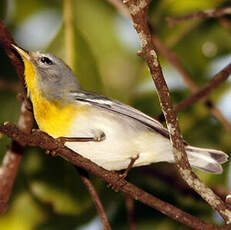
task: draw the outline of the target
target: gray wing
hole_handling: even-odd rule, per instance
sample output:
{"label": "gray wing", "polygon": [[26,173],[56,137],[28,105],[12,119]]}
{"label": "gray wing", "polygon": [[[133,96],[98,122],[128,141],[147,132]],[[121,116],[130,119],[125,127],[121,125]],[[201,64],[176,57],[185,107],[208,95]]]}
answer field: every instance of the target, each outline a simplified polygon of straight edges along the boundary
{"label": "gray wing", "polygon": [[112,111],[117,113],[134,119],[140,122],[146,126],[156,131],[166,138],[169,138],[169,135],[168,130],[163,127],[161,123],[160,123],[156,120],[137,110],[116,100],[112,100],[103,96],[81,90],[78,91],[72,92],[71,91],[71,96],[75,98],[75,100],[92,105],[102,108],[106,110]]}

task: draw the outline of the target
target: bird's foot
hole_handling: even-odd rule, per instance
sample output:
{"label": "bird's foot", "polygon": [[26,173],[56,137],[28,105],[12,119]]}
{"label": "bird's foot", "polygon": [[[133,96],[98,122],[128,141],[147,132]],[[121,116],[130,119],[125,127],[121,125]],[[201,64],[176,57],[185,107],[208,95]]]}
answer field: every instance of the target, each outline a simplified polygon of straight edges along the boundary
{"label": "bird's foot", "polygon": [[127,168],[124,172],[119,174],[119,178],[114,185],[110,184],[107,185],[108,188],[110,188],[110,187],[117,192],[126,184],[125,178],[127,177],[128,173],[132,167],[133,167],[135,162],[139,157],[138,153],[137,156],[133,157],[135,158],[131,157],[130,160],[130,162]]}

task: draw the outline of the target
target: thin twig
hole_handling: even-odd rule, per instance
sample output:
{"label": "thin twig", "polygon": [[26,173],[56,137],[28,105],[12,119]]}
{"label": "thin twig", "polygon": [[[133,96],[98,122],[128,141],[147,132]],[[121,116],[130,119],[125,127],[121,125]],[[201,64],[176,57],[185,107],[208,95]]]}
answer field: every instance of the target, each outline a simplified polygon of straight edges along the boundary
{"label": "thin twig", "polygon": [[[169,51],[167,47],[161,42],[158,36],[155,32],[152,32],[152,40],[154,44],[160,53],[161,54],[178,70],[182,77],[185,83],[193,93],[197,93],[200,89],[192,79],[192,78],[189,73],[185,70],[180,62],[179,58],[177,56],[175,52]],[[231,133],[231,126],[230,122],[226,119],[219,109],[215,108],[215,107],[211,101],[207,99],[206,98],[203,102],[203,103],[210,111],[214,117],[218,120],[225,130]]]}
{"label": "thin twig", "polygon": [[8,122],[3,123],[5,124],[0,124],[0,132],[6,135],[12,139],[18,142],[23,146],[37,146],[50,151],[54,151],[60,156],[74,165],[78,167],[82,168],[90,173],[94,174],[125,193],[130,196],[134,199],[139,201],[149,206],[158,210],[164,214],[186,225],[195,229],[205,230],[226,230],[230,229],[230,225],[224,226],[219,227],[212,224],[206,223],[195,217],[183,211],[168,203],[161,200],[150,194],[121,178],[119,174],[112,171],[108,171],[100,167],[94,163],[69,149],[56,140],[51,137],[47,134],[40,131],[35,131],[30,134],[26,134],[21,131],[14,125]]}
{"label": "thin twig", "polygon": [[[7,209],[9,200],[14,182],[16,177],[21,160],[22,156],[23,148],[17,142],[13,141],[10,148],[6,153],[2,162],[0,169],[0,213],[4,213]],[[11,44],[15,42],[14,41],[11,35],[6,27],[0,19],[0,43],[4,48],[12,63],[15,67],[18,75],[21,80],[23,87],[24,85],[24,75],[23,73],[24,69],[23,64],[21,60],[14,52],[11,48]],[[27,109],[29,102],[25,99],[21,107],[21,112],[19,118],[18,125],[20,130],[26,133],[30,133],[33,126],[33,115],[31,111]],[[26,91],[24,87],[24,95]]]}
{"label": "thin twig", "polygon": [[194,103],[200,100],[202,100],[206,97],[207,97],[209,93],[210,93],[217,88],[218,88],[218,86],[226,80],[227,80],[231,72],[231,63],[225,67],[218,73],[217,73],[211,81],[201,89],[194,94],[180,102],[177,106],[176,104],[175,111],[177,112],[181,111],[190,106]]}
{"label": "thin twig", "polygon": [[128,221],[130,229],[131,230],[136,230],[136,225],[134,215],[134,199],[127,195],[125,195],[125,200],[127,212]]}
{"label": "thin twig", "polygon": [[136,30],[140,39],[142,50],[139,54],[144,57],[147,63],[154,82],[156,87],[160,102],[162,110],[164,114],[166,121],[172,145],[174,157],[176,164],[180,174],[190,187],[194,189],[206,202],[214,209],[219,212],[224,219],[227,224],[231,224],[231,211],[227,209],[225,203],[208,187],[193,173],[190,165],[188,161],[186,153],[184,147],[183,139],[180,131],[179,124],[177,119],[176,114],[171,101],[169,90],[165,81],[159,61],[152,40],[151,35],[147,21],[146,15],[150,0],[128,0],[123,2],[127,5],[133,21],[134,27]]}
{"label": "thin twig", "polygon": [[75,167],[78,172],[80,176],[82,181],[88,190],[95,205],[103,226],[103,230],[111,230],[111,227],[109,222],[105,211],[101,201],[94,186],[91,182],[89,178],[88,173],[84,170],[80,168],[76,167]]}
{"label": "thin twig", "polygon": [[194,13],[183,16],[177,17],[167,17],[166,19],[169,24],[171,27],[177,23],[183,21],[194,19],[200,18],[198,19],[213,18],[219,18],[225,15],[230,15],[231,13],[231,7],[226,7],[228,8],[216,9],[210,9],[202,11],[198,11]]}

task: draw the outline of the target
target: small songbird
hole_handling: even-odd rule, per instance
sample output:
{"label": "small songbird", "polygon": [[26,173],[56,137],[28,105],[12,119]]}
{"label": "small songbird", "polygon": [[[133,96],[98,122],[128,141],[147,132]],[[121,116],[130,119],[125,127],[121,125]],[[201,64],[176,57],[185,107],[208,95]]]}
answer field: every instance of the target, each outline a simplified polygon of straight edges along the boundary
{"label": "small songbird", "polygon": [[[51,54],[43,52],[28,52],[14,45],[11,45],[21,57],[24,63],[25,69],[25,81],[28,94],[33,106],[34,116],[40,129],[55,138],[65,137],[65,146],[76,152],[100,166],[108,170],[117,170],[126,169],[133,158],[134,160],[132,167],[148,165],[157,162],[174,162],[174,158],[168,132],[158,121],[133,108],[117,101],[82,90],[76,77],[72,71],[62,60]],[[217,174],[222,173],[222,169],[221,164],[227,161],[228,157],[224,152],[218,150],[201,148],[195,147],[185,144],[186,153],[191,166],[208,172]]]}

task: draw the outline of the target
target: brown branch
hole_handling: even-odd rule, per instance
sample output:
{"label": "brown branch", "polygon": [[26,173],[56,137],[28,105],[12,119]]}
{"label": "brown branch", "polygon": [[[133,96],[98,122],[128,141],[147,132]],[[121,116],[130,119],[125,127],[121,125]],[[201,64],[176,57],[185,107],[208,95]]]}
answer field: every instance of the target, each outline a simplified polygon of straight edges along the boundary
{"label": "brown branch", "polygon": [[54,139],[45,133],[39,131],[35,131],[30,134],[23,133],[14,125],[8,122],[0,125],[0,132],[5,134],[12,139],[18,142],[23,146],[37,146],[50,151],[55,151],[58,155],[72,163],[72,164],[85,170],[90,173],[94,174],[112,185],[134,199],[139,201],[153,208],[158,210],[169,217],[195,229],[208,230],[227,230],[231,228],[229,226],[218,227],[208,223],[206,223],[195,217],[183,211],[168,203],[161,200],[130,183],[123,179],[121,179],[120,175],[112,171],[108,171],[100,167],[89,160],[81,156],[77,153],[65,147],[59,142]]}
{"label": "brown branch", "polygon": [[[6,153],[2,162],[0,169],[0,213],[4,213],[8,207],[8,203],[11,193],[12,189],[18,170],[21,161],[23,149],[17,142],[13,141],[10,148]],[[24,85],[24,73],[23,75],[24,69],[23,64],[20,58],[14,52],[11,48],[11,44],[15,42],[14,41],[10,33],[7,29],[3,22],[0,19],[0,43],[4,48],[12,63],[15,67],[18,75],[21,80],[23,87]],[[26,99],[22,104],[21,111],[18,123],[19,129],[26,133],[30,133],[33,126],[33,115],[31,111],[27,109],[28,102]],[[24,94],[26,91],[24,87]]]}
{"label": "brown branch", "polygon": [[180,102],[175,108],[176,112],[182,111],[183,110],[199,100],[203,100],[207,95],[217,88],[221,83],[228,79],[229,76],[231,72],[231,64],[229,64],[224,68],[218,73],[217,73],[211,81],[201,89],[191,96]]}
{"label": "brown branch", "polygon": [[127,195],[125,195],[125,200],[127,212],[127,216],[130,230],[135,230],[137,229],[136,226],[134,215],[134,199]]}
{"label": "brown branch", "polygon": [[80,176],[82,181],[88,190],[93,201],[95,205],[103,226],[103,230],[111,230],[111,227],[109,222],[105,211],[100,199],[94,186],[91,182],[89,178],[88,173],[84,170],[80,168],[76,167],[77,170]]}
{"label": "brown branch", "polygon": [[194,189],[204,200],[208,202],[211,207],[220,213],[220,214],[224,219],[227,224],[231,224],[231,211],[227,209],[225,203],[208,187],[203,183],[200,180],[192,171],[189,163],[187,157],[184,147],[183,139],[180,130],[178,122],[175,111],[172,104],[169,91],[163,75],[155,49],[153,44],[151,35],[147,21],[146,15],[146,11],[151,0],[128,0],[123,2],[127,5],[129,10],[136,30],[140,39],[142,50],[139,54],[143,56],[147,63],[154,82],[156,87],[160,102],[166,121],[173,149],[174,158],[180,174],[190,187]]}
{"label": "brown branch", "polygon": [[228,8],[218,9],[209,9],[204,11],[200,11],[190,14],[184,16],[176,17],[167,17],[166,19],[167,21],[171,27],[177,23],[183,21],[194,19],[198,19],[213,18],[219,18],[226,15],[230,15],[231,13],[231,7],[226,7]]}
{"label": "brown branch", "polygon": [[[181,75],[186,84],[193,93],[197,93],[200,89],[192,79],[192,78],[189,73],[185,70],[180,62],[179,58],[177,56],[175,52],[169,51],[167,47],[161,42],[158,36],[155,32],[152,32],[152,40],[154,44],[160,53],[161,54],[176,68]],[[204,99],[203,104],[209,109],[212,114],[220,123],[224,128],[227,131],[231,133],[231,125],[229,121],[225,118],[219,109],[217,109],[209,99]]]}

